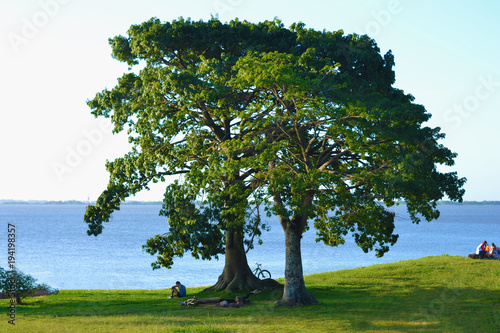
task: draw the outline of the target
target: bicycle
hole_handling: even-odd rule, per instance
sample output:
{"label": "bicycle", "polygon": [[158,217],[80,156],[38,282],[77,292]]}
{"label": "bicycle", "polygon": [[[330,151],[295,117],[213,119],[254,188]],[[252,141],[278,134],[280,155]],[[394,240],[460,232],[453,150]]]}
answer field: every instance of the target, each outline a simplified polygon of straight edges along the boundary
{"label": "bicycle", "polygon": [[260,264],[256,262],[257,267],[253,272],[253,273],[257,278],[262,279],[267,279],[271,278],[271,273],[267,270],[265,270],[261,269],[262,264]]}

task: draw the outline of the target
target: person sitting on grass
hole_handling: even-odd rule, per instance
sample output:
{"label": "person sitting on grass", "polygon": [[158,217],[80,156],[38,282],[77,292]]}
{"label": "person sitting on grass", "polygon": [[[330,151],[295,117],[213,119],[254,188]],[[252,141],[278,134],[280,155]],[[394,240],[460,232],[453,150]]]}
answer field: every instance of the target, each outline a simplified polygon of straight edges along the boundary
{"label": "person sitting on grass", "polygon": [[479,255],[480,258],[484,258],[485,254],[487,253],[486,249],[487,243],[487,241],[482,242],[484,243],[479,244],[476,250],[476,254]]}
{"label": "person sitting on grass", "polygon": [[171,287],[171,294],[169,298],[176,297],[185,297],[186,295],[186,287],[183,285],[178,281],[177,281],[175,285]]}
{"label": "person sitting on grass", "polygon": [[499,249],[498,246],[497,248],[493,242],[490,247],[490,250],[488,256],[489,258],[498,259],[499,257],[499,252],[498,254]]}

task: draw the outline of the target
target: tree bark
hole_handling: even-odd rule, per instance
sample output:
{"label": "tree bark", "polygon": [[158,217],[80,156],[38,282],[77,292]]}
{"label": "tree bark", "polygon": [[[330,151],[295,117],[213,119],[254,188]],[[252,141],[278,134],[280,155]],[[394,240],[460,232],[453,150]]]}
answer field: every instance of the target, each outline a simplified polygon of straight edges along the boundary
{"label": "tree bark", "polygon": [[248,265],[243,242],[243,235],[242,230],[236,229],[226,230],[226,242],[225,267],[216,284],[206,289],[206,291],[217,290],[236,291],[260,289],[278,287],[282,285],[273,280],[270,281],[258,279],[252,272]]}
{"label": "tree bark", "polygon": [[23,304],[21,299],[19,291],[15,291],[16,304],[21,305]]}
{"label": "tree bark", "polygon": [[301,240],[305,225],[303,221],[300,221],[305,217],[295,217],[291,220],[282,220],[281,223],[285,233],[286,255],[285,278],[285,283],[283,295],[281,302],[284,305],[291,306],[295,306],[303,304],[320,304],[307,290],[305,286],[301,256]]}

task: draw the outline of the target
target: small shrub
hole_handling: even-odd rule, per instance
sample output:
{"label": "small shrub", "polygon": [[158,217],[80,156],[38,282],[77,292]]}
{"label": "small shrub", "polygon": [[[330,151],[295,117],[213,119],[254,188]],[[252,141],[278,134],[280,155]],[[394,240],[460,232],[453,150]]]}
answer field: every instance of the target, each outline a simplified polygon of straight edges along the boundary
{"label": "small shrub", "polygon": [[58,290],[50,287],[45,284],[37,284],[35,278],[20,271],[15,270],[7,271],[0,267],[0,290],[6,295],[15,296],[17,304],[22,304],[21,299],[27,296],[32,296],[46,294],[57,294]]}

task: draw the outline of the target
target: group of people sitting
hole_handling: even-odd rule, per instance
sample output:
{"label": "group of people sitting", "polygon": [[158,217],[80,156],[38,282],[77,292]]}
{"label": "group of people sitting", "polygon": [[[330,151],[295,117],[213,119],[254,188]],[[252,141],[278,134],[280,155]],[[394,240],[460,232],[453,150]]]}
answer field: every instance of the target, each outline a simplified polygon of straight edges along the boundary
{"label": "group of people sitting", "polygon": [[500,248],[496,247],[494,243],[491,244],[491,247],[487,242],[487,241],[482,242],[484,243],[479,244],[476,250],[476,255],[477,255],[481,258],[487,258],[498,259],[500,258],[499,251],[500,253]]}

